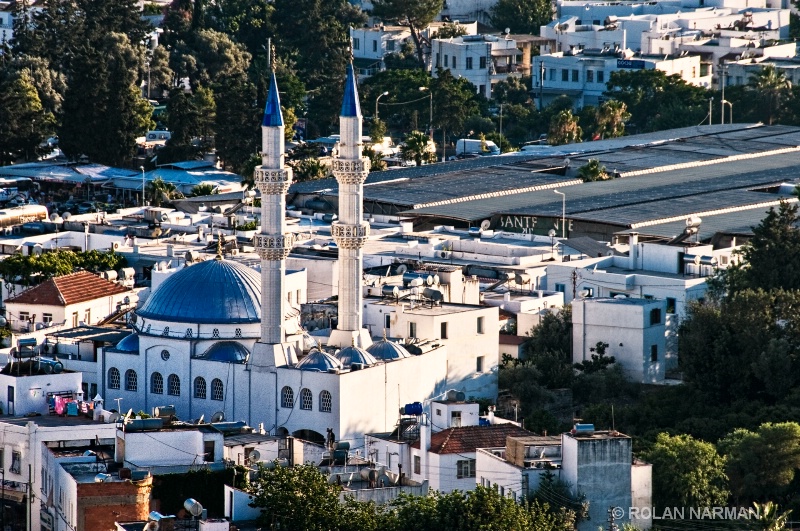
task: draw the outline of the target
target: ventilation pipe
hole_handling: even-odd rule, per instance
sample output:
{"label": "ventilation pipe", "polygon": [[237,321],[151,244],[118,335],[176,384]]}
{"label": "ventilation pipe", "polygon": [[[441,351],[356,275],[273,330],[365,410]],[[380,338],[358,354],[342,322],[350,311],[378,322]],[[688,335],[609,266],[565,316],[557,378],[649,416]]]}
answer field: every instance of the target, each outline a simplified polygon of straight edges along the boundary
{"label": "ventilation pipe", "polygon": [[638,233],[634,232],[629,234],[629,269],[635,270],[637,265],[638,243]]}

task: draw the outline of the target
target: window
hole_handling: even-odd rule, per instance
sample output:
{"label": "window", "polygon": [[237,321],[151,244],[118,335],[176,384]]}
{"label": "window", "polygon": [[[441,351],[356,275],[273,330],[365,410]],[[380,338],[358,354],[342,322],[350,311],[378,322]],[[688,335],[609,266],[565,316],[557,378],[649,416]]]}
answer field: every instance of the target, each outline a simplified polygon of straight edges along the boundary
{"label": "window", "polygon": [[306,388],[303,388],[300,393],[300,410],[313,410],[313,396],[310,390]]}
{"label": "window", "polygon": [[281,392],[281,407],[286,408],[293,408],[294,404],[294,396],[293,391],[289,386],[284,386]]}
{"label": "window", "polygon": [[652,295],[644,294],[643,297],[646,300],[653,300],[654,298],[654,296]]}
{"label": "window", "polygon": [[91,324],[91,310],[86,308],[84,317],[84,321],[87,325]]}
{"label": "window", "polygon": [[589,83],[593,83],[594,81],[594,71],[592,70],[587,70],[586,73],[586,82]]}
{"label": "window", "polygon": [[551,81],[555,81],[556,79],[556,69],[554,68],[550,68],[550,72],[549,79]]}
{"label": "window", "polygon": [[457,479],[468,478],[476,478],[475,467],[476,459],[469,459],[467,460],[457,460]]}
{"label": "window", "polygon": [[414,470],[414,474],[421,474],[421,459],[419,455],[415,455],[413,461]]}
{"label": "window", "polygon": [[416,323],[412,322],[409,322],[409,337],[412,338],[416,338],[417,334]]}
{"label": "window", "polygon": [[462,423],[461,411],[453,411],[452,410],[451,415],[450,427],[461,427]]}
{"label": "window", "polygon": [[168,387],[168,394],[172,396],[180,396],[180,378],[175,374],[170,374],[167,381]]}
{"label": "window", "polygon": [[479,87],[478,93],[482,95],[485,95],[486,93],[486,85],[481,84]]}
{"label": "window", "polygon": [[44,313],[43,316],[43,323],[48,324],[52,323],[53,319],[53,317],[51,313]]}
{"label": "window", "polygon": [[651,348],[651,362],[657,362],[658,360],[658,349],[657,345],[652,345]]}
{"label": "window", "polygon": [[28,312],[19,312],[19,317],[20,321],[26,322],[30,320],[30,313]]}
{"label": "window", "polygon": [[12,461],[11,465],[9,469],[12,473],[21,474],[21,452],[17,451],[12,451]]}
{"label": "window", "polygon": [[386,43],[387,51],[394,51],[395,49],[395,44],[396,44],[394,40],[388,40]]}
{"label": "window", "polygon": [[378,42],[375,40],[373,40],[372,43],[372,50],[373,52],[377,52],[378,48]]}
{"label": "window", "polygon": [[160,354],[160,357],[165,361],[169,360],[170,356],[170,354],[168,350],[162,350]]}
{"label": "window", "polygon": [[118,369],[113,367],[108,370],[108,389],[120,389],[120,373]]}
{"label": "window", "polygon": [[436,408],[436,414],[437,416],[441,416],[441,410],[440,408]]}
{"label": "window", "polygon": [[4,470],[5,468],[5,461],[4,454],[5,456],[4,450],[5,449],[0,448],[0,470]]}
{"label": "window", "polygon": [[668,298],[670,297],[666,298],[667,303],[667,307],[666,311],[668,314],[672,314],[676,313],[676,299],[674,298]]}
{"label": "window", "polygon": [[154,372],[151,376],[151,384],[150,382],[151,393],[156,394],[163,394],[164,390],[164,384],[163,377],[159,372]]}
{"label": "window", "polygon": [[330,413],[332,410],[332,396],[330,392],[323,390],[320,394],[320,411]]}
{"label": "window", "polygon": [[194,381],[194,398],[205,399],[207,395],[207,387],[205,379],[201,377],[196,377]]}
{"label": "window", "polygon": [[484,332],[484,317],[478,317],[477,320],[477,333],[479,334],[483,334]]}
{"label": "window", "polygon": [[600,83],[604,83],[604,71],[600,70],[601,71],[597,71],[597,82]]}
{"label": "window", "polygon": [[293,294],[290,290],[288,293],[287,291],[287,301],[289,304],[290,305],[292,304]]}
{"label": "window", "polygon": [[443,321],[440,325],[441,330],[440,331],[440,338],[443,339],[447,339],[448,337],[448,323]]}
{"label": "window", "polygon": [[457,58],[455,55],[452,59],[452,68],[455,69],[457,68]]}
{"label": "window", "polygon": [[661,309],[659,308],[655,308],[650,311],[650,325],[656,325],[661,323]]}
{"label": "window", "polygon": [[569,70],[567,69],[562,69],[562,82],[568,82],[569,80]]}
{"label": "window", "polygon": [[566,288],[565,284],[561,283],[556,283],[554,287],[555,287],[555,291],[559,292],[564,293],[566,292]]}
{"label": "window", "polygon": [[476,372],[481,373],[483,372],[483,367],[484,357],[482,356],[478,356],[476,360]]}
{"label": "window", "polygon": [[384,315],[384,328],[388,331],[391,327],[391,315],[392,314],[388,313]]}
{"label": "window", "polygon": [[133,370],[127,370],[125,374],[125,391],[138,391],[138,380],[137,373]]}
{"label": "window", "polygon": [[440,55],[437,51],[436,58],[436,65],[437,67],[441,66],[440,59]]}
{"label": "window", "polygon": [[473,58],[471,57],[467,57],[465,60],[465,69],[469,70],[473,69]]}
{"label": "window", "polygon": [[444,56],[444,67],[448,67],[449,65],[449,57],[446,53]]}
{"label": "window", "polygon": [[215,462],[215,441],[204,441],[204,455],[206,462]]}
{"label": "window", "polygon": [[220,379],[214,378],[211,383],[211,399],[213,400],[220,401],[224,400],[224,385]]}
{"label": "window", "polygon": [[485,69],[487,68],[487,64],[486,57],[480,57],[479,60],[479,68],[481,69]]}
{"label": "window", "polygon": [[72,317],[72,325],[73,327],[77,327],[78,325],[78,314],[77,312],[73,312]]}
{"label": "window", "polygon": [[359,50],[360,48],[360,38],[354,38],[353,41],[353,49],[355,50]]}
{"label": "window", "polygon": [[572,82],[576,83],[579,82],[579,70],[572,70]]}

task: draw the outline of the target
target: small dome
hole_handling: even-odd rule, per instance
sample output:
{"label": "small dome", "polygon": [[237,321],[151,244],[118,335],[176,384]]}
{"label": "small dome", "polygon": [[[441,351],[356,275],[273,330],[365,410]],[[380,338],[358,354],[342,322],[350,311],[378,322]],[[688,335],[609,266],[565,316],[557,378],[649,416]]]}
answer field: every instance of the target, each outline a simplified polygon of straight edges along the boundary
{"label": "small dome", "polygon": [[307,332],[303,331],[302,347],[304,352],[312,351],[310,350],[314,349],[319,349],[320,346],[318,341]]}
{"label": "small dome", "polygon": [[121,340],[117,343],[115,348],[120,351],[127,352],[139,352],[139,335],[135,333],[132,333]]}
{"label": "small dome", "polygon": [[296,366],[297,369],[312,371],[326,372],[330,369],[342,369],[342,365],[340,361],[331,355],[318,350],[312,350],[309,354],[302,359]]}
{"label": "small dome", "polygon": [[140,317],[162,321],[219,324],[258,323],[261,318],[261,277],[259,273],[246,265],[226,260],[208,260],[183,269],[169,276],[147,299],[141,308],[136,312]]}
{"label": "small dome", "polygon": [[349,346],[351,347],[346,347],[337,352],[336,357],[342,364],[346,368],[355,363],[362,364],[369,366],[375,365],[378,361],[367,351],[355,346]]}
{"label": "small dome", "polygon": [[232,363],[245,363],[250,355],[249,351],[242,345],[233,341],[221,341],[213,345],[197,358],[213,361]]}
{"label": "small dome", "polygon": [[387,341],[385,338],[372,344],[367,350],[375,359],[385,361],[393,361],[399,359],[410,357],[409,352],[397,343]]}

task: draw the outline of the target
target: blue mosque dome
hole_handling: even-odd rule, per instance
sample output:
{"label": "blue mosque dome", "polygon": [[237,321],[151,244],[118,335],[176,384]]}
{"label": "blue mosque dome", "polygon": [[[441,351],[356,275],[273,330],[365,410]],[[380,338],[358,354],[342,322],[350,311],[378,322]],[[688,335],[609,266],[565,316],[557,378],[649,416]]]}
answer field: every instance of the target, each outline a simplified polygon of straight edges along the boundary
{"label": "blue mosque dome", "polygon": [[349,367],[355,363],[363,364],[369,366],[375,365],[378,361],[367,351],[355,346],[350,346],[342,349],[336,353],[336,358],[341,362],[344,367]]}
{"label": "blue mosque dome", "polygon": [[137,313],[140,317],[164,321],[209,324],[225,324],[256,323],[260,322],[261,277],[257,271],[240,263],[224,260],[208,260],[185,268],[171,275],[151,294]]}
{"label": "blue mosque dome", "polygon": [[302,359],[295,367],[302,370],[326,372],[330,369],[342,369],[342,363],[332,355],[323,352],[319,350],[312,350],[309,354]]}
{"label": "blue mosque dome", "polygon": [[375,359],[385,361],[393,361],[398,359],[407,358],[411,356],[407,350],[396,343],[388,341],[384,337],[382,340],[375,342],[367,348],[367,352],[372,355]]}
{"label": "blue mosque dome", "polygon": [[204,359],[210,361],[215,361],[231,363],[245,363],[250,354],[246,347],[234,341],[221,341],[216,343],[206,350],[203,354],[198,356],[198,359]]}
{"label": "blue mosque dome", "polygon": [[120,351],[127,352],[139,352],[139,335],[135,333],[132,333],[121,340],[117,343],[115,348]]}

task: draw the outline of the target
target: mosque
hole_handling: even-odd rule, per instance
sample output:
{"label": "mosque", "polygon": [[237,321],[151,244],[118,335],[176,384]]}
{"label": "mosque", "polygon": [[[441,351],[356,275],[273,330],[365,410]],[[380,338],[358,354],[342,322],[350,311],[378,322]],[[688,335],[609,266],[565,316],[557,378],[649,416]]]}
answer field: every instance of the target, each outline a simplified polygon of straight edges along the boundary
{"label": "mosque", "polygon": [[[273,73],[262,124],[262,165],[255,170],[255,182],[261,193],[261,229],[252,242],[260,258],[260,271],[238,262],[217,258],[196,263],[167,276],[131,318],[132,334],[98,356],[98,383],[108,402],[121,397],[123,410],[150,411],[157,406],[174,405],[179,418],[243,420],[276,435],[290,434],[321,443],[328,428],[342,440],[361,441],[365,432],[392,431],[398,419],[398,405],[429,400],[452,388],[463,389],[473,380],[484,382],[477,395],[496,396],[496,360],[476,378],[473,368],[454,378],[451,367],[474,366],[473,354],[448,347],[445,340],[425,342],[412,354],[402,346],[384,338],[374,342],[363,323],[362,248],[369,236],[370,226],[363,220],[362,187],[369,170],[369,160],[362,156],[362,119],[353,65],[349,65],[340,117],[341,145],[332,169],[340,187],[340,219],[332,224],[331,233],[339,249],[339,320],[324,349],[308,349],[308,340],[287,307],[287,301],[305,302],[306,271],[286,271],[285,261],[294,241],[285,224],[285,196],[292,179],[292,170],[284,165],[284,126],[276,80]],[[481,315],[476,333],[483,334]],[[406,313],[404,307],[392,311]]]}

